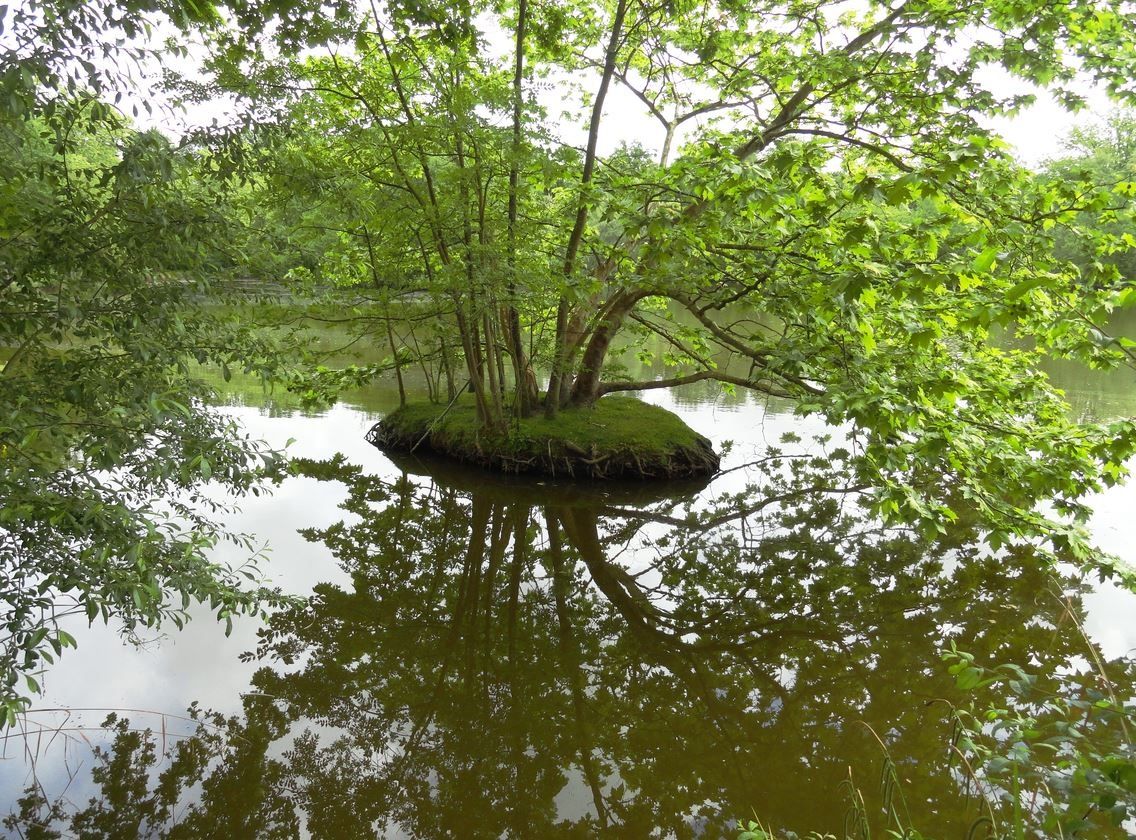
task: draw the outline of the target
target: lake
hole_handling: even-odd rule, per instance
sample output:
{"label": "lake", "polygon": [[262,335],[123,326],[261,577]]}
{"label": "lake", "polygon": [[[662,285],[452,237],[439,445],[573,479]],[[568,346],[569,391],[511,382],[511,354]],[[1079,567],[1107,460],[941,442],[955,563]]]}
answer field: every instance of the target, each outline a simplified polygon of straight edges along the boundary
{"label": "lake", "polygon": [[[736,836],[736,820],[752,819],[793,831],[843,832],[855,789],[877,835],[897,787],[912,824],[927,836],[962,837],[982,814],[982,802],[952,751],[951,708],[1002,701],[995,687],[978,696],[959,691],[941,656],[952,643],[986,665],[1013,663],[1040,674],[1083,673],[1089,683],[1099,661],[1121,696],[1132,696],[1136,595],[1065,570],[1046,570],[1027,550],[991,553],[970,524],[935,540],[881,527],[862,512],[842,466],[846,432],[794,414],[786,403],[699,387],[644,396],[676,412],[726,452],[721,476],[697,485],[586,485],[494,476],[423,457],[388,457],[363,441],[366,430],[398,400],[388,382],[313,415],[230,386],[225,409],[249,431],[299,457],[299,472],[268,497],[245,499],[229,523],[268,549],[260,568],[275,585],[306,600],[267,622],[239,619],[229,637],[203,608],[185,629],[124,641],[113,626],[71,626],[80,646],[44,676],[45,694],[6,741],[0,777],[4,814],[30,784],[61,810],[54,815],[30,800],[6,828],[20,837],[37,821],[85,836],[275,837]],[[1136,415],[1132,374],[1092,375],[1053,370],[1079,416]],[[1136,487],[1120,487],[1093,499],[1099,543],[1136,566]],[[240,563],[238,548],[221,545],[217,558]],[[99,727],[111,709],[121,722]]]}

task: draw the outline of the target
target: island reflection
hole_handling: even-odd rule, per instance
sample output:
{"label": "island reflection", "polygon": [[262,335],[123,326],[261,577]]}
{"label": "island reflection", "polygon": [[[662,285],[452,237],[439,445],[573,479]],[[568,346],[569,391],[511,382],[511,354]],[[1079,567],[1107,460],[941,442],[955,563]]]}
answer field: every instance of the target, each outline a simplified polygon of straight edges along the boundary
{"label": "island reflection", "polygon": [[[1087,651],[1076,626],[1084,583],[1058,578],[1025,549],[992,554],[967,523],[932,539],[878,525],[861,507],[840,450],[821,457],[771,456],[748,467],[749,488],[708,501],[698,485],[571,485],[487,476],[442,462],[402,458],[394,481],[339,460],[300,462],[303,475],[347,485],[344,520],[304,536],[325,545],[352,579],[349,588],[323,584],[305,604],[272,616],[251,656],[261,663],[239,718],[192,710],[199,724],[191,736],[164,743],[118,719],[93,775],[98,795],[70,811],[40,788],[31,788],[7,823],[86,836],[265,837],[736,836],[736,821],[757,814],[770,826],[840,832],[848,815],[848,781],[863,793],[876,831],[885,823],[878,787],[884,759],[897,769],[906,806],[922,831],[939,836],[965,836],[982,806],[950,759],[950,707],[965,700],[940,658],[949,641],[987,663],[1028,663],[1039,673],[1054,674]],[[1131,695],[1133,681],[1128,662],[1108,666],[1118,692]]]}

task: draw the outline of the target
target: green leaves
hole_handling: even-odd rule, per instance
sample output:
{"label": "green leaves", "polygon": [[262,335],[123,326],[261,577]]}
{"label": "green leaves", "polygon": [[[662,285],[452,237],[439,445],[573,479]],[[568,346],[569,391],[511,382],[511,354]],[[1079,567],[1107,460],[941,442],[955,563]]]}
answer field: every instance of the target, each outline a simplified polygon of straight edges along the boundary
{"label": "green leaves", "polygon": [[[39,672],[76,643],[59,624],[68,613],[115,623],[126,629],[186,619],[183,603],[215,599],[234,615],[280,599],[212,560],[211,548],[224,532],[214,516],[219,506],[204,493],[205,482],[218,482],[234,497],[259,489],[273,452],[239,434],[226,416],[206,406],[209,389],[189,374],[193,363],[234,363],[269,370],[272,348],[211,304],[224,298],[213,282],[229,232],[220,193],[200,178],[199,157],[175,150],[159,135],[121,130],[105,104],[83,99],[72,108],[62,99],[48,120],[0,115],[0,291],[6,316],[0,319],[0,347],[6,348],[0,384],[0,567],[0,602],[8,622],[0,648],[0,699],[7,721],[28,704],[27,692],[39,690]],[[64,148],[59,148],[56,126],[66,126]]]}
{"label": "green leaves", "polygon": [[1044,276],[1040,276],[1021,281],[1011,287],[1006,296],[1007,302],[1014,302],[1021,298],[1032,290],[1046,285],[1051,279]]}
{"label": "green leaves", "polygon": [[983,250],[980,254],[976,256],[972,264],[973,271],[979,274],[984,274],[989,273],[995,262],[998,257],[998,248],[994,246],[990,246]]}
{"label": "green leaves", "polygon": [[[974,695],[951,714],[956,748],[980,779],[989,817],[1020,833],[1034,824],[1047,834],[1071,836],[1121,826],[1136,807],[1136,755],[1126,733],[1136,711],[1131,702],[1118,700],[1105,674],[1082,674],[1073,669],[1040,676],[1010,662],[987,668],[976,664],[974,656],[958,650],[953,643],[943,657],[960,688]],[[983,709],[978,699],[989,687],[1004,689],[1007,695]]]}

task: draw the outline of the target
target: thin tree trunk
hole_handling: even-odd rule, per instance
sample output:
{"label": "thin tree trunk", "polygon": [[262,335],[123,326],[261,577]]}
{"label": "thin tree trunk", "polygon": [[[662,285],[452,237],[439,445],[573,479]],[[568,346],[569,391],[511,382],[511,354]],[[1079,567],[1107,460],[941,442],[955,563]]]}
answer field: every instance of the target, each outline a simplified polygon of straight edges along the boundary
{"label": "thin tree trunk", "polygon": [[[454,137],[462,220],[462,242],[464,253],[465,271],[471,310],[467,322],[469,330],[469,345],[466,351],[472,354],[469,364],[472,379],[478,399],[479,420],[486,425],[496,427],[500,425],[503,415],[499,387],[494,387],[491,381],[488,394],[485,383],[486,357],[482,350],[483,344],[480,327],[481,322],[479,297],[477,293],[477,276],[473,236],[473,226],[469,207],[470,200],[464,142],[459,128]],[[490,379],[495,378],[490,365]]]}
{"label": "thin tree trunk", "polygon": [[522,141],[523,80],[528,0],[519,0],[517,24],[515,35],[515,58],[513,83],[512,146],[509,173],[507,248],[508,281],[506,287],[508,298],[502,320],[514,371],[516,413],[521,417],[527,416],[539,399],[530,367],[523,348],[519,312],[517,308],[517,227]]}
{"label": "thin tree trunk", "polygon": [[478,418],[485,423],[488,419],[489,409],[480,369],[478,341],[475,327],[471,327],[465,315],[462,303],[459,296],[454,294],[455,316],[463,346],[470,386],[473,390]]}
{"label": "thin tree trunk", "polygon": [[418,358],[419,365],[422,369],[427,388],[427,395],[430,402],[437,402],[437,386],[425,356],[422,351],[413,328],[413,322],[408,322],[407,326],[416,357]]}
{"label": "thin tree trunk", "polygon": [[[388,300],[385,315],[385,325],[395,371],[399,394],[400,407],[404,407],[406,403],[406,394],[399,355],[392,328]],[[364,225],[362,229],[368,253],[368,261],[373,284],[377,290],[382,290],[383,286],[378,272],[371,234],[368,227]]]}
{"label": "thin tree trunk", "polygon": [[[627,0],[620,0],[617,7],[605,53],[604,67],[599,88],[594,101],[589,126],[588,140],[581,179],[581,188],[574,225],[567,245],[563,270],[564,281],[569,285],[572,281],[577,257],[587,219],[589,206],[587,191],[592,179],[596,161],[598,138],[603,106],[614,71],[620,38],[627,9]],[[569,312],[568,298],[562,294],[558,306],[555,351],[546,399],[545,412],[549,418],[554,417],[560,405],[563,378],[567,361],[566,336]]]}
{"label": "thin tree trunk", "polygon": [[[448,254],[445,238],[442,233],[441,217],[433,173],[426,151],[418,143],[417,154],[427,192],[433,232],[439,252],[444,262],[448,262]],[[413,127],[417,125],[416,117],[403,87],[398,65],[393,59],[386,39],[384,35],[381,20],[376,6],[372,2],[372,10],[376,25],[376,32],[391,74],[392,83],[408,126]],[[377,126],[383,127],[383,121],[375,114]],[[386,142],[391,145],[389,135]],[[409,185],[410,180],[404,176]]]}
{"label": "thin tree trunk", "polygon": [[[503,399],[507,388],[503,355],[505,355],[502,349],[501,337],[497,335],[496,327],[493,334],[494,344],[494,350],[493,350],[501,393]],[[498,320],[497,327],[505,329],[508,332],[507,326],[505,326]],[[495,313],[500,311],[495,308]]]}
{"label": "thin tree trunk", "polygon": [[561,295],[558,305],[557,314],[554,352],[545,401],[545,416],[550,419],[554,418],[559,408],[560,385],[567,356],[566,338],[568,315],[568,302],[565,296]]}
{"label": "thin tree trunk", "polygon": [[447,399],[452,402],[456,394],[456,388],[450,356],[449,344],[446,340],[443,326],[443,331],[440,335],[440,351],[442,362],[442,367],[446,378],[447,388]]}
{"label": "thin tree trunk", "polygon": [[[486,354],[485,367],[487,372],[490,392],[495,409],[503,405],[502,392],[502,383],[499,379],[500,362],[492,323],[487,311],[483,316],[484,337],[483,342]],[[496,414],[493,421],[496,421]]]}
{"label": "thin tree trunk", "polygon": [[[438,333],[442,367],[447,381],[447,400],[453,401],[456,394],[456,387],[448,342],[446,340],[446,328],[443,324]],[[432,264],[425,245],[420,236],[416,235],[427,277],[433,287],[437,289],[437,283]],[[455,310],[455,320],[457,320],[457,307],[461,305],[456,296],[454,296]]]}
{"label": "thin tree trunk", "polygon": [[392,354],[398,387],[400,402],[400,407],[406,406],[406,394],[398,348],[396,345],[389,315],[388,313],[385,318],[387,335]]}

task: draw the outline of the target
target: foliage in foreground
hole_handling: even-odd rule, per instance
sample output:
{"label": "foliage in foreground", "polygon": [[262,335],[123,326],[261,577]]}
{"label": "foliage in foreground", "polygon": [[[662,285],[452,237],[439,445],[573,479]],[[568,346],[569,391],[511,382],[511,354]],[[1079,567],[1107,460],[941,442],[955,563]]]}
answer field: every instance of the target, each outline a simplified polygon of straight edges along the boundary
{"label": "foliage in foreground", "polygon": [[[134,130],[123,115],[100,100],[118,90],[104,72],[140,55],[113,47],[113,37],[139,35],[143,24],[131,14],[152,11],[154,3],[130,4],[120,19],[106,3],[75,7],[71,18],[38,13],[34,4],[0,13],[12,39],[3,42],[0,94],[0,501],[0,727],[11,724],[39,686],[41,671],[74,642],[67,623],[102,619],[130,632],[168,620],[180,626],[192,601],[203,602],[224,622],[279,600],[279,594],[258,586],[255,561],[232,569],[210,559],[214,544],[227,537],[241,541],[252,559],[252,544],[222,528],[218,516],[233,498],[267,489],[266,480],[281,467],[280,454],[249,438],[224,414],[207,407],[210,391],[191,374],[191,365],[208,364],[269,375],[274,364],[271,346],[205,303],[218,292],[210,280],[226,267],[225,247],[234,240],[225,185],[207,177],[207,156],[189,149],[176,149],[159,132]],[[99,53],[101,70],[89,69],[91,54]]]}
{"label": "foliage in foreground", "polygon": [[[980,814],[969,827],[968,837],[1006,840],[1029,837],[1095,837],[1105,825],[1120,834],[1136,819],[1136,744],[1131,735],[1136,721],[1136,699],[1118,693],[1086,638],[1094,663],[1090,673],[1032,673],[1013,663],[986,668],[976,663],[974,655],[956,650],[953,643],[943,657],[959,688],[970,693],[992,688],[995,701],[982,703],[976,697],[956,706],[947,702],[952,732],[947,748],[956,780],[980,805]],[[872,821],[884,817],[885,836],[913,840],[934,836],[918,830],[929,818],[903,794],[905,782],[884,741],[879,740],[882,762],[879,790],[864,792],[850,776],[842,791],[849,803],[844,840],[870,840]],[[737,840],[776,840],[780,835],[760,821],[745,821]],[[835,840],[834,835],[810,834],[809,838]]]}

